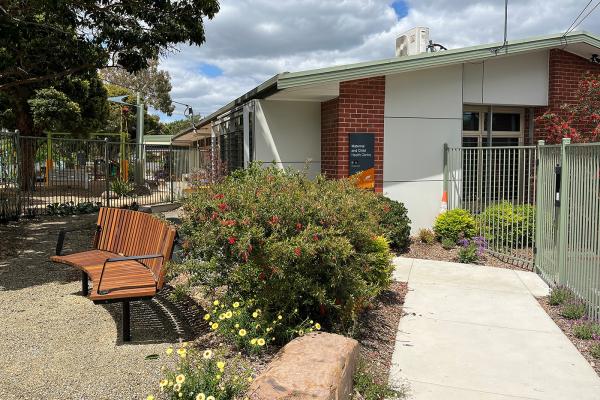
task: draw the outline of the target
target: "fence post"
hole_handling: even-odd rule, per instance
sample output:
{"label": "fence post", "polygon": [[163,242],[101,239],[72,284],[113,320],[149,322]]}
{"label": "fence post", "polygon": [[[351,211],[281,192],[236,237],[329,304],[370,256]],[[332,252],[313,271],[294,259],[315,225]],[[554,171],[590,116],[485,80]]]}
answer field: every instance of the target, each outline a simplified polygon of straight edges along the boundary
{"label": "fence post", "polygon": [[[448,201],[448,197],[449,178],[448,159],[449,147],[447,143],[444,143],[443,148],[443,184],[442,203],[444,198],[446,195],[446,201]],[[448,209],[450,204],[446,204],[446,208]]]}
{"label": "fence post", "polygon": [[104,149],[105,171],[105,183],[106,203],[106,207],[110,207],[110,192],[109,177],[110,171],[109,158],[108,137],[104,139]]}
{"label": "fence post", "polygon": [[571,142],[571,138],[563,138],[561,143],[560,160],[560,187],[558,201],[559,199],[558,228],[557,243],[559,275],[558,276],[558,281],[559,285],[565,285],[566,265],[568,217],[568,212],[569,208],[568,201],[568,191],[569,173],[566,152],[567,147]]}
{"label": "fence post", "polygon": [[172,143],[169,147],[169,169],[170,189],[170,202],[174,204],[174,185],[172,171],[173,173],[173,168],[174,156]]}
{"label": "fence post", "polygon": [[540,175],[540,153],[541,149],[545,144],[545,140],[538,140],[537,145],[536,151],[535,170],[535,201],[536,205],[535,210],[535,217],[534,222],[535,236],[533,245],[534,259],[534,272],[539,273],[540,269],[540,265],[541,259],[538,253],[538,246],[541,242],[540,238],[541,232],[538,222],[542,220],[541,216],[542,208],[539,203],[539,196],[541,192],[542,188],[542,178]]}

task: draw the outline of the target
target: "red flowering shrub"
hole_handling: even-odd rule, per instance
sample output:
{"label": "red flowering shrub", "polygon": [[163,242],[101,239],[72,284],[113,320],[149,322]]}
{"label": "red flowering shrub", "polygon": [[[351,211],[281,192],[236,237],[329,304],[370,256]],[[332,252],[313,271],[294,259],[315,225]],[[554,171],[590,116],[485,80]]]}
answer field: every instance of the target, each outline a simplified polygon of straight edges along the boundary
{"label": "red flowering shrub", "polygon": [[326,323],[335,330],[348,330],[355,318],[390,282],[392,268],[388,242],[381,236],[384,232],[380,226],[385,207],[374,193],[356,188],[348,180],[310,180],[302,173],[252,165],[249,169],[235,172],[225,180],[190,196],[185,203],[185,216],[182,231],[186,238],[186,261],[182,264],[195,280],[213,289],[226,287],[229,297],[241,299],[251,299],[265,312],[297,313]]}
{"label": "red flowering shrub", "polygon": [[537,118],[537,122],[541,124],[546,133],[545,140],[549,143],[560,143],[563,138],[571,138],[572,142],[595,142],[600,141],[600,75],[587,74],[579,83],[576,95],[577,101],[573,104],[564,104],[559,112],[547,112],[542,116]]}

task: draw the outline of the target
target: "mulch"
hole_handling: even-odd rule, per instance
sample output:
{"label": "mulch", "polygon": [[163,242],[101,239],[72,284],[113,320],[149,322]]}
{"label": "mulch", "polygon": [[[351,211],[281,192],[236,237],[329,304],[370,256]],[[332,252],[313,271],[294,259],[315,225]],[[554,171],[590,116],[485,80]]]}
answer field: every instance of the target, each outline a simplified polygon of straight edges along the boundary
{"label": "mulch", "polygon": [[359,321],[359,327],[357,337],[356,337],[360,344],[360,357],[366,363],[368,368],[375,378],[379,380],[379,383],[387,383],[391,366],[393,352],[395,347],[396,335],[400,319],[403,314],[402,309],[405,297],[408,291],[407,283],[403,282],[393,282],[389,289],[383,292],[377,299],[373,307],[362,315]]}
{"label": "mulch", "polygon": [[[399,255],[403,257],[442,261],[453,262],[458,262],[458,254],[459,248],[458,246],[453,249],[447,250],[442,247],[441,243],[437,242],[430,244],[421,242],[417,239],[412,239],[409,251]],[[504,260],[486,252],[478,264],[506,269],[521,270],[531,270],[528,266],[516,261],[509,262],[508,260]]]}
{"label": "mulch", "polygon": [[600,377],[600,360],[594,358],[590,353],[590,349],[593,344],[599,342],[596,340],[585,340],[577,338],[573,333],[573,325],[578,321],[568,320],[560,315],[560,306],[553,306],[549,304],[549,297],[543,297],[537,299],[541,306],[560,328],[594,369]]}

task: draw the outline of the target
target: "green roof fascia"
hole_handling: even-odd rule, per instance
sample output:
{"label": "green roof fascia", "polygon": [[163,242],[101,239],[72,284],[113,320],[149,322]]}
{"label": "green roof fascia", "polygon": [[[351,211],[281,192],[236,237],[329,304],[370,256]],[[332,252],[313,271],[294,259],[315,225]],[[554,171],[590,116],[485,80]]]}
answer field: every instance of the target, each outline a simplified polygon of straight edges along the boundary
{"label": "green roof fascia", "polygon": [[555,34],[512,41],[496,55],[492,50],[502,46],[502,43],[488,44],[430,53],[426,53],[410,56],[398,57],[371,62],[366,62],[298,72],[280,74],[277,83],[277,89],[283,89],[335,81],[344,81],[384,75],[398,73],[488,59],[503,55],[510,55],[565,46],[569,44],[584,43],[600,48],[600,37],[584,31],[576,31],[565,35]]}

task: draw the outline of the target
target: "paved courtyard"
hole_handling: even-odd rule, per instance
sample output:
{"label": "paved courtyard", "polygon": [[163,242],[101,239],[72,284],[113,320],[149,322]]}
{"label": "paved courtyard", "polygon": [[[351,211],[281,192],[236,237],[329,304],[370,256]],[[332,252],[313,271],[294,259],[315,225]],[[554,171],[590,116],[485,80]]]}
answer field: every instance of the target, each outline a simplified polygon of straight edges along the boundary
{"label": "paved courtyard", "polygon": [[546,296],[549,288],[535,273],[528,272],[417,259],[397,258],[395,276],[398,281],[408,281],[409,289],[404,306],[405,315],[400,321],[390,378],[393,383],[406,384],[411,388],[409,398],[416,400],[466,400],[555,399],[600,400],[600,379],[589,364],[545,312],[534,297]]}

